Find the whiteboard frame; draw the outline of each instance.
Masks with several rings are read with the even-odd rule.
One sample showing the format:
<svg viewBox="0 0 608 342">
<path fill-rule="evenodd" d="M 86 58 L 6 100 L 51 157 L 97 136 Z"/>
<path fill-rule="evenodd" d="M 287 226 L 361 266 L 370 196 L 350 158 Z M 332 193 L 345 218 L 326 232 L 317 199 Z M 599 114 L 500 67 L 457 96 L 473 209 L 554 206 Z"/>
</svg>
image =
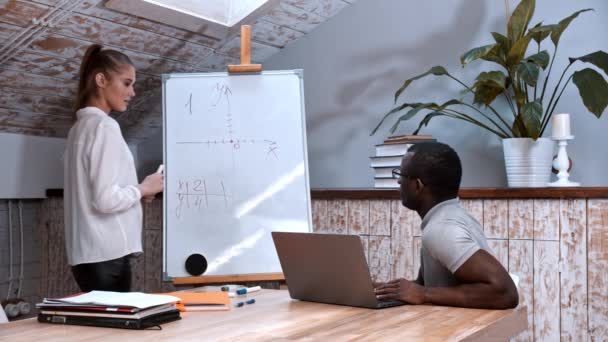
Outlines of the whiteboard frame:
<svg viewBox="0 0 608 342">
<path fill-rule="evenodd" d="M 165 175 L 170 172 L 170 167 L 166 163 L 167 157 L 166 134 L 167 136 L 166 127 L 167 114 L 166 101 L 166 82 L 173 78 L 210 77 L 243 76 L 276 75 L 295 75 L 299 78 L 300 88 L 303 151 L 305 170 L 305 183 L 308 208 L 307 207 L 308 215 L 307 214 L 309 232 L 312 232 L 312 216 L 310 186 L 308 163 L 306 119 L 304 90 L 303 73 L 303 69 L 295 69 L 291 70 L 281 70 L 263 71 L 260 73 L 247 74 L 243 73 L 231 74 L 227 72 L 185 73 L 161 74 L 162 86 L 163 134 L 163 162 Z M 173 281 L 173 277 L 168 276 L 167 270 L 167 197 L 163 193 L 163 225 L 162 229 L 163 243 L 163 253 L 162 276 L 162 281 Z M 167 177 L 164 177 L 164 190 L 167 186 Z M 204 274 L 198 277 L 205 277 Z"/>
</svg>

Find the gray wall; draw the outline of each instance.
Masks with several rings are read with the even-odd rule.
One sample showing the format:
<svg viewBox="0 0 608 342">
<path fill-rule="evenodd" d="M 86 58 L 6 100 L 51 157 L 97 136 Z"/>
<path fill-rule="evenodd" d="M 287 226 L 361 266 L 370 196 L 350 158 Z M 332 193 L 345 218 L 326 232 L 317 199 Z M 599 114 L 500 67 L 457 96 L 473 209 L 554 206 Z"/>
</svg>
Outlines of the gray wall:
<svg viewBox="0 0 608 342">
<path fill-rule="evenodd" d="M 374 154 L 373 146 L 385 138 L 392 123 L 372 138 L 369 132 L 391 106 L 393 94 L 404 80 L 420 73 L 435 65 L 443 65 L 453 74 L 470 81 L 482 70 L 498 70 L 498 66 L 485 62 L 475 62 L 463 70 L 459 65 L 459 56 L 470 48 L 492 43 L 491 30 L 504 33 L 506 24 L 504 1 L 474 0 L 438 0 L 416 1 L 392 0 L 360 0 L 303 38 L 263 63 L 265 69 L 304 68 L 310 178 L 312 187 L 371 187 L 373 177 L 367 157 Z M 506 186 L 501 142 L 496 136 L 464 123 L 439 118 L 423 131 L 454 147 L 462 158 L 464 168 L 463 187 Z M 557 80 L 569 57 L 579 56 L 601 49 L 608 52 L 608 0 L 571 1 L 567 0 L 537 0 L 537 7 L 533 22 L 555 23 L 577 10 L 592 7 L 597 11 L 580 15 L 562 37 L 552 79 Z M 600 121 L 586 111 L 572 83 L 566 90 L 557 108 L 557 112 L 570 112 L 573 118 L 572 131 L 576 137 L 568 149 L 575 163 L 571 179 L 583 182 L 585 186 L 607 185 L 608 151 L 602 147 L 607 145 L 608 113 Z M 458 96 L 458 85 L 440 77 L 411 84 L 404 99 L 421 101 L 441 101 Z M 410 133 L 417 127 L 418 119 L 401 126 L 399 133 Z M 511 10 L 516 6 L 517 1 L 510 1 Z M 553 56 L 552 44 L 546 47 Z"/>
<path fill-rule="evenodd" d="M 475 62 L 463 69 L 459 66 L 459 56 L 470 48 L 492 43 L 491 31 L 506 32 L 505 1 L 475 0 L 438 0 L 416 1 L 392 0 L 359 0 L 312 32 L 264 62 L 263 69 L 304 69 L 310 179 L 312 188 L 371 188 L 373 176 L 368 157 L 374 154 L 373 147 L 386 137 L 392 122 L 371 138 L 369 134 L 385 112 L 391 108 L 393 94 L 404 80 L 420 73 L 435 65 L 443 65 L 454 75 L 469 82 L 482 70 L 498 70 L 498 66 L 484 62 Z M 464 168 L 463 187 L 498 187 L 506 185 L 501 140 L 492 134 L 465 123 L 438 118 L 420 133 L 429 134 L 454 147 L 462 158 Z M 537 7 L 533 22 L 555 23 L 577 10 L 590 7 L 595 8 L 595 12 L 585 13 L 574 21 L 562 37 L 550 84 L 557 80 L 569 57 L 579 56 L 598 50 L 608 51 L 608 0 L 537 0 Z M 574 163 L 571 179 L 582 182 L 584 186 L 606 186 L 608 182 L 605 172 L 608 168 L 608 151 L 602 147 L 607 145 L 608 114 L 599 120 L 587 112 L 579 97 L 575 86 L 570 84 L 564 93 L 556 112 L 570 112 L 573 118 L 572 130 L 576 138 L 568 148 Z M 429 78 L 411 85 L 404 99 L 420 101 L 442 101 L 456 97 L 461 89 L 454 82 L 441 78 Z M 162 133 L 160 132 L 138 146 L 140 175 L 154 171 L 162 158 Z M 419 118 L 402 125 L 398 133 L 409 134 L 417 127 Z M 553 55 L 553 48 L 548 39 L 545 48 Z M 502 103 L 497 106 L 508 114 L 506 105 Z M 511 11 L 518 1 L 510 1 Z"/>
</svg>

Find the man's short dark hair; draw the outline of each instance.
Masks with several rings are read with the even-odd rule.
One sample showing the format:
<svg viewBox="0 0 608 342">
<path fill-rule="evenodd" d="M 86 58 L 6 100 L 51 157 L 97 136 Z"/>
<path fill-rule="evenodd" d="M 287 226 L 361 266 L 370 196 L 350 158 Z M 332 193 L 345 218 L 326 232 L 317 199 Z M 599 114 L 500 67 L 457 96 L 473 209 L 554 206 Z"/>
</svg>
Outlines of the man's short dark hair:
<svg viewBox="0 0 608 342">
<path fill-rule="evenodd" d="M 432 195 L 437 199 L 457 197 L 462 175 L 461 162 L 457 154 L 449 145 L 437 142 L 425 142 L 415 144 L 406 151 L 413 154 L 410 160 L 408 173 L 412 173 L 410 176 L 418 178 L 425 184 L 423 185 L 430 187 Z"/>
</svg>

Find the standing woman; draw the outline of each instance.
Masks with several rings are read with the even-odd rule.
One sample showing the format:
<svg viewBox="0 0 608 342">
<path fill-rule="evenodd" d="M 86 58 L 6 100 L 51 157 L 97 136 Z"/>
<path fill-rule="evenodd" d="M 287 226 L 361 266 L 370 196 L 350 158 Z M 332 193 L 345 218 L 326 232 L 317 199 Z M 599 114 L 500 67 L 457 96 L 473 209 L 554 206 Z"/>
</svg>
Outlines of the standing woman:
<svg viewBox="0 0 608 342">
<path fill-rule="evenodd" d="M 138 184 L 133 156 L 122 135 L 118 123 L 108 115 L 111 111 L 124 112 L 134 95 L 135 69 L 129 58 L 122 53 L 114 50 L 102 50 L 101 45 L 91 45 L 87 50 L 82 61 L 76 104 L 76 120 L 68 135 L 66 151 L 64 158 L 64 179 L 65 189 L 64 198 L 65 234 L 68 262 L 72 267 L 73 276 L 82 291 L 100 290 L 130 292 L 131 280 L 130 255 L 142 252 L 142 216 L 141 199 L 152 200 L 155 194 L 163 190 L 163 174 L 153 174 L 146 177 L 142 183 Z"/>
</svg>

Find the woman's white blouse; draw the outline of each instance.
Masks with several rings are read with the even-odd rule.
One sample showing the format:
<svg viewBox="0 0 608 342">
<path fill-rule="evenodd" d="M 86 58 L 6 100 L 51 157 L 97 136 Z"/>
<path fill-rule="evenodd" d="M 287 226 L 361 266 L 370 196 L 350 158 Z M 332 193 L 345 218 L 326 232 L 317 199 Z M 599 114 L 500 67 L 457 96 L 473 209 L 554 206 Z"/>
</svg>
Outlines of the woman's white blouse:
<svg viewBox="0 0 608 342">
<path fill-rule="evenodd" d="M 141 194 L 137 187 L 138 181 L 133 157 L 121 133 L 118 123 L 103 111 L 95 107 L 86 107 L 77 112 L 77 121 L 69 131 L 64 159 L 64 197 L 65 235 L 68 263 L 73 265 L 111 260 L 133 253 L 142 252 L 142 210 L 140 202 Z"/>
</svg>

